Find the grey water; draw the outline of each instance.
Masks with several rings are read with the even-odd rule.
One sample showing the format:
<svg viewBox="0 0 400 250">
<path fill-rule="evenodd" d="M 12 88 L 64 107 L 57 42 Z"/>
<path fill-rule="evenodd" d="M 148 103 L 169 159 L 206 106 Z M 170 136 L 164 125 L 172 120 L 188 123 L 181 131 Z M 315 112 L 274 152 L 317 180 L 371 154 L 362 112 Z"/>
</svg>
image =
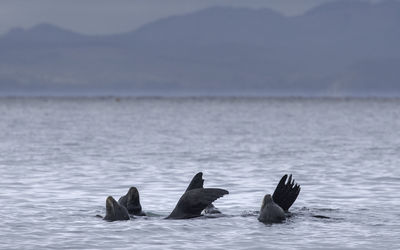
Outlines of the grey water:
<svg viewBox="0 0 400 250">
<path fill-rule="evenodd" d="M 301 249 L 400 249 L 400 99 L 235 98 L 0 98 L 0 249 Z M 213 203 L 226 215 L 218 218 L 201 218 L 186 220 L 163 220 L 172 210 L 193 176 L 200 171 L 204 172 L 205 186 L 229 189 L 230 194 Z M 265 225 L 257 221 L 257 212 L 266 193 L 272 193 L 281 176 L 290 172 L 303 189 L 291 209 L 292 215 L 282 224 Z M 95 216 L 105 214 L 105 199 L 109 194 L 117 198 L 126 193 L 131 185 L 139 189 L 143 209 L 152 215 L 127 221 L 107 222 Z"/>
</svg>

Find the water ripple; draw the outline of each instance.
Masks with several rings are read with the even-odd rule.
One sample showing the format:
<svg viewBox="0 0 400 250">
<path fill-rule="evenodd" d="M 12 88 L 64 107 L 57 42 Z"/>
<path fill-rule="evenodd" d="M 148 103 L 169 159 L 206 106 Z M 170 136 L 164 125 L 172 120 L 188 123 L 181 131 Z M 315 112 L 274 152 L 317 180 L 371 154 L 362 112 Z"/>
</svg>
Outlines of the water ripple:
<svg viewBox="0 0 400 250">
<path fill-rule="evenodd" d="M 400 213 L 396 211 L 400 198 L 399 170 L 400 128 L 400 101 L 372 99 L 363 100 L 285 99 L 175 99 L 125 98 L 116 103 L 113 98 L 71 99 L 52 99 L 32 98 L 12 99 L 2 98 L 0 102 L 0 129 L 2 136 L 0 143 L 0 189 L 1 249 L 214 249 L 274 249 L 278 246 L 285 249 L 329 249 L 346 248 L 369 249 L 400 249 L 398 239 Z M 186 220 L 164 220 L 175 205 L 193 175 L 199 171 L 204 171 L 205 186 L 227 188 L 231 193 L 214 203 L 227 216 Z M 258 212 L 264 193 L 272 193 L 281 176 L 291 172 L 302 186 L 301 194 L 291 210 L 291 215 L 283 224 L 265 225 L 257 221 Z M 137 186 L 141 194 L 142 207 L 152 216 L 125 221 L 109 223 L 95 216 L 105 214 L 105 199 L 109 194 L 117 198 L 126 193 L 129 186 Z"/>
</svg>

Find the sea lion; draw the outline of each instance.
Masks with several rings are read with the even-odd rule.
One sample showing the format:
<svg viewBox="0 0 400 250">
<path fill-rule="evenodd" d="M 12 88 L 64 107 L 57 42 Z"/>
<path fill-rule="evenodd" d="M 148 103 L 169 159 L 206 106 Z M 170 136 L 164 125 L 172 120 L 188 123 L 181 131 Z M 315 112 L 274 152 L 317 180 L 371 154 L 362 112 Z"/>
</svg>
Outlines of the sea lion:
<svg viewBox="0 0 400 250">
<path fill-rule="evenodd" d="M 174 209 L 171 213 L 166 219 L 187 219 L 201 216 L 201 212 L 209 205 L 217 199 L 229 193 L 227 190 L 215 188 L 196 188 L 186 192 L 182 195 Z"/>
<path fill-rule="evenodd" d="M 284 175 L 281 179 L 276 188 L 272 196 L 269 194 L 265 195 L 263 201 L 258 219 L 260 222 L 267 223 L 273 223 L 280 222 L 285 219 L 286 215 L 285 212 L 287 212 L 297 198 L 300 192 L 300 186 L 294 182 L 294 178 L 292 181 L 292 175 L 288 176 Z"/>
<path fill-rule="evenodd" d="M 129 220 L 130 218 L 127 209 L 119 204 L 118 203 L 112 196 L 108 196 L 106 200 L 106 215 L 104 218 L 104 220 L 110 221 L 123 220 Z"/>
<path fill-rule="evenodd" d="M 267 194 L 264 198 L 263 201 L 258 219 L 260 222 L 269 223 L 275 223 L 283 221 L 286 218 L 284 210 L 274 202 L 271 195 Z"/>
<path fill-rule="evenodd" d="M 203 173 L 201 172 L 199 172 L 193 177 L 190 183 L 185 192 L 186 192 L 193 189 L 199 188 L 203 188 L 204 183 L 204 179 L 202 177 Z M 221 213 L 213 204 L 209 204 L 204 210 L 204 213 L 207 214 L 221 214 Z"/>
<path fill-rule="evenodd" d="M 171 213 L 166 219 L 187 219 L 201 216 L 201 212 L 209 206 L 211 205 L 213 207 L 217 210 L 212 204 L 215 200 L 229 193 L 227 190 L 216 188 L 203 188 L 204 181 L 202 178 L 202 172 L 199 172 L 194 176 L 186 190 L 184 194 L 182 195 L 174 209 Z"/>
<path fill-rule="evenodd" d="M 126 208 L 127 208 L 129 214 L 131 214 L 139 216 L 146 216 L 146 215 L 142 210 L 142 208 L 140 202 L 139 193 L 136 187 L 130 187 L 130 188 L 127 194 L 119 198 L 118 203 Z"/>
</svg>

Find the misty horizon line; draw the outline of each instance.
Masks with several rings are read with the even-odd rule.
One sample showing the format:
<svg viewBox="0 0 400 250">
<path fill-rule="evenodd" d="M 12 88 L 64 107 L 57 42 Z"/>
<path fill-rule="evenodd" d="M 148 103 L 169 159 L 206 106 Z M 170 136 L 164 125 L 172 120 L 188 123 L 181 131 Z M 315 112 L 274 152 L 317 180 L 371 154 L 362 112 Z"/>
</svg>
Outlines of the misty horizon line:
<svg viewBox="0 0 400 250">
<path fill-rule="evenodd" d="M 361 94 L 343 95 L 339 94 L 337 95 L 299 94 L 273 94 L 269 95 L 265 94 L 220 94 L 222 93 L 214 94 L 184 93 L 185 94 L 174 93 L 168 94 L 164 93 L 130 94 L 112 94 L 108 93 L 98 94 L 94 93 L 78 94 L 64 94 L 57 92 L 50 94 L 36 93 L 12 94 L 4 94 L 0 93 L 0 99 L 20 99 L 18 98 L 27 99 L 31 98 L 67 99 L 74 98 L 85 99 L 114 99 L 112 98 L 120 99 L 171 99 L 237 99 L 308 99 L 371 99 L 400 100 L 400 95 L 396 94 Z"/>
</svg>

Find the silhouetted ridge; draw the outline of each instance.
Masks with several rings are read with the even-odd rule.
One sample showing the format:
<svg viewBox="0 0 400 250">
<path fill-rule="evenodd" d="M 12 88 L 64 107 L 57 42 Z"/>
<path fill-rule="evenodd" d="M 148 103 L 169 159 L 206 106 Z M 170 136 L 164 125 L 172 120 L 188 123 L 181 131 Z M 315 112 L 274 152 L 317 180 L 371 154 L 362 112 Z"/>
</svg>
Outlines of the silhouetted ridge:
<svg viewBox="0 0 400 250">
<path fill-rule="evenodd" d="M 396 1 L 384 1 L 372 4 L 365 1 L 346 1 L 324 4 L 299 16 L 287 17 L 270 10 L 220 7 L 210 8 L 179 16 L 168 17 L 148 24 L 135 31 L 117 35 L 101 36 L 85 36 L 44 23 L 29 29 L 15 29 L 0 37 L 0 64 L 2 68 L 0 74 L 0 94 L 8 95 L 29 94 L 49 95 L 56 94 L 71 95 L 84 93 L 96 95 L 241 95 L 286 96 L 399 96 L 400 62 L 400 3 Z"/>
</svg>

